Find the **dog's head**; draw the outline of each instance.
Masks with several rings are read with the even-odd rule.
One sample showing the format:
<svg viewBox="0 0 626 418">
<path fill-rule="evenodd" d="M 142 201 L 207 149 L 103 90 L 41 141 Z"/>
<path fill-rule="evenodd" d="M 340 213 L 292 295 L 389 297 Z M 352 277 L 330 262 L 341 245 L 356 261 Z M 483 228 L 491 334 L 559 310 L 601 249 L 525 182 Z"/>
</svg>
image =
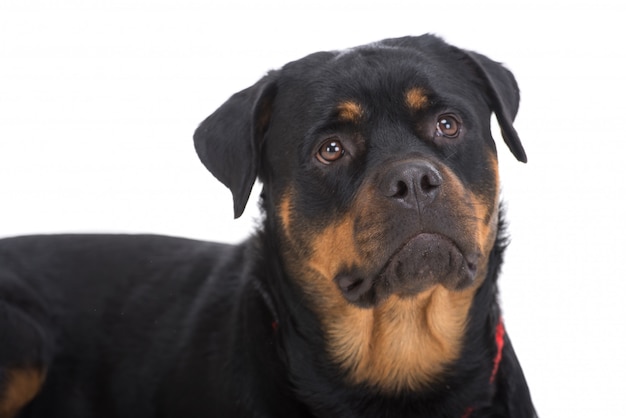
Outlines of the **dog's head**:
<svg viewBox="0 0 626 418">
<path fill-rule="evenodd" d="M 526 161 L 525 153 L 512 124 L 519 104 L 519 92 L 512 74 L 500 65 L 479 54 L 458 49 L 431 35 L 387 40 L 342 52 L 318 52 L 273 71 L 250 88 L 236 94 L 201 124 L 194 137 L 199 157 L 212 173 L 232 191 L 236 218 L 242 213 L 257 176 L 262 181 L 266 231 L 288 277 L 302 289 L 322 325 L 328 354 L 346 372 L 350 383 L 372 385 L 384 391 L 418 390 L 435 381 L 460 354 L 469 312 L 476 292 L 487 276 L 489 257 L 498 236 L 499 182 L 495 144 L 490 131 L 491 114 L 496 114 L 505 142 L 518 160 Z"/>
<path fill-rule="evenodd" d="M 264 184 L 266 215 L 278 225 L 287 270 L 317 290 L 330 286 L 350 302 L 365 307 L 375 305 L 391 295 L 411 296 L 437 284 L 453 290 L 468 288 L 485 274 L 487 259 L 495 240 L 498 218 L 498 177 L 496 149 L 490 130 L 490 116 L 495 113 L 508 147 L 521 162 L 527 159 L 512 122 L 518 109 L 519 93 L 512 73 L 486 57 L 450 46 L 434 36 L 388 40 L 342 52 L 315 53 L 272 72 L 251 87 L 235 95 L 201 124 L 194 137 L 199 157 L 212 173 L 232 191 L 236 218 L 242 213 L 257 176 Z"/>
</svg>

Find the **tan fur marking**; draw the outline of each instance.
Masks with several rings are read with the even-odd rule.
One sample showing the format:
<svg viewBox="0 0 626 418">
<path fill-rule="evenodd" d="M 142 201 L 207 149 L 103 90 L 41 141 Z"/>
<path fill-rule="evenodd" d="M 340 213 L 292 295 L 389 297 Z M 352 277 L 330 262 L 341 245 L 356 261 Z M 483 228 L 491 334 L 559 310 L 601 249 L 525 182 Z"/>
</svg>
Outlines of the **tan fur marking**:
<svg viewBox="0 0 626 418">
<path fill-rule="evenodd" d="M 7 372 L 7 380 L 3 383 L 0 394 L 0 418 L 12 418 L 29 402 L 33 399 L 39 390 L 45 378 L 45 373 L 37 369 L 14 369 Z"/>
<path fill-rule="evenodd" d="M 411 298 L 401 298 L 394 295 L 382 304 L 372 309 L 360 309 L 353 307 L 341 310 L 343 314 L 327 325 L 331 355 L 348 371 L 352 382 L 373 384 L 385 392 L 392 393 L 405 389 L 417 390 L 425 388 L 436 379 L 446 366 L 458 357 L 461 347 L 461 340 L 465 327 L 467 315 L 475 290 L 471 288 L 462 292 L 452 292 L 438 285 Z"/>
<path fill-rule="evenodd" d="M 498 220 L 499 178 L 498 165 L 497 160 L 494 155 L 490 161 L 495 178 L 494 190 L 488 190 L 485 195 L 472 195 L 471 197 L 476 219 L 476 230 L 477 234 L 476 241 L 479 246 L 482 253 L 487 254 L 491 249 L 495 240 L 496 236 Z"/>
<path fill-rule="evenodd" d="M 363 115 L 363 110 L 361 106 L 357 103 L 353 101 L 347 101 L 340 103 L 337 107 L 339 119 L 346 122 L 357 122 Z"/>
<path fill-rule="evenodd" d="M 495 176 L 495 183 L 493 187 L 485 188 L 485 195 L 479 195 L 472 193 L 466 189 L 456 175 L 445 166 L 439 167 L 447 180 L 447 186 L 456 198 L 450 200 L 459 202 L 458 211 L 459 216 L 466 218 L 469 224 L 467 228 L 468 234 L 473 232 L 477 250 L 481 254 L 480 261 L 477 267 L 477 280 L 474 287 L 478 287 L 482 282 L 487 271 L 488 255 L 491 250 L 496 238 L 498 221 L 498 206 L 499 190 L 497 168 L 497 161 L 494 157 L 492 163 L 496 171 Z"/>
<path fill-rule="evenodd" d="M 428 98 L 425 92 L 422 88 L 412 88 L 408 90 L 405 96 L 405 101 L 408 107 L 413 110 L 420 110 L 425 108 L 428 104 Z"/>
<path fill-rule="evenodd" d="M 354 225 L 354 221 L 349 216 L 343 219 L 327 228 L 315 238 L 312 247 L 313 251 L 313 255 L 308 263 L 311 268 L 322 275 L 327 280 L 331 282 L 342 267 L 359 264 L 362 258 L 356 248 L 353 231 Z"/>
<path fill-rule="evenodd" d="M 282 200 L 279 206 L 279 215 L 286 237 L 290 240 L 291 210 L 292 203 L 291 201 L 291 197 L 288 193 Z"/>
<path fill-rule="evenodd" d="M 497 212 L 493 210 L 493 204 L 486 204 L 479 196 L 472 196 L 473 205 L 476 219 L 476 241 L 482 254 L 485 254 L 489 252 L 494 241 L 497 228 L 498 217 L 496 216 Z"/>
</svg>

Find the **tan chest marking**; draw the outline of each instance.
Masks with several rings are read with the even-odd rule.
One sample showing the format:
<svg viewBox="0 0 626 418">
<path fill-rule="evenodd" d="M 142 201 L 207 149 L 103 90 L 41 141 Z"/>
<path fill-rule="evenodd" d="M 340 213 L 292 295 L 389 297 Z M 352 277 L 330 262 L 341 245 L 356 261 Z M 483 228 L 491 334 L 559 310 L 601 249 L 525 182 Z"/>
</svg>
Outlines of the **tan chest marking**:
<svg viewBox="0 0 626 418">
<path fill-rule="evenodd" d="M 380 306 L 373 309 L 361 309 L 346 305 L 342 316 L 333 316 L 334 320 L 325 324 L 328 331 L 330 355 L 347 370 L 352 383 L 363 383 L 370 384 L 390 393 L 404 389 L 417 390 L 422 389 L 435 381 L 445 367 L 459 357 L 468 311 L 473 297 L 474 289 L 469 289 L 463 292 L 452 292 L 438 285 L 414 297 L 404 299 L 397 296 L 392 296 Z"/>
</svg>

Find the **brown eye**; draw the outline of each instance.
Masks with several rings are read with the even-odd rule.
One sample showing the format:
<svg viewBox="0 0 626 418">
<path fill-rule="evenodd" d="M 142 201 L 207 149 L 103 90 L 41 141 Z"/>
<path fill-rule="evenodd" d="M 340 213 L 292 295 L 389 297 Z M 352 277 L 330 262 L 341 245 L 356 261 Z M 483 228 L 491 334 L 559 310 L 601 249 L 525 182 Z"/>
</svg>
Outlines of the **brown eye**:
<svg viewBox="0 0 626 418">
<path fill-rule="evenodd" d="M 437 123 L 436 132 L 436 136 L 444 136 L 449 138 L 453 138 L 457 137 L 460 131 L 460 123 L 457 118 L 451 115 L 443 115 L 439 117 Z"/>
<path fill-rule="evenodd" d="M 316 155 L 317 159 L 321 162 L 325 164 L 329 164 L 340 159 L 344 155 L 345 151 L 340 141 L 335 138 L 331 138 L 323 143 Z"/>
</svg>

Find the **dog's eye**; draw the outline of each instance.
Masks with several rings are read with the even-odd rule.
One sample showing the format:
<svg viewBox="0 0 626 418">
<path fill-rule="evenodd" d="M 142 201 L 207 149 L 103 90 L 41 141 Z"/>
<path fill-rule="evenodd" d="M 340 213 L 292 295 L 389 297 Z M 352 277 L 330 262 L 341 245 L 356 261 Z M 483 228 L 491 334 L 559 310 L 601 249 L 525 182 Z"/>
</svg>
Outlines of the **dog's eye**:
<svg viewBox="0 0 626 418">
<path fill-rule="evenodd" d="M 341 158 L 345 153 L 344 148 L 340 141 L 336 138 L 332 138 L 325 141 L 317 152 L 316 156 L 319 161 L 325 164 L 329 164 Z"/>
<path fill-rule="evenodd" d="M 447 114 L 439 117 L 437 122 L 436 133 L 437 136 L 444 136 L 450 138 L 456 138 L 459 134 L 461 125 L 457 118 L 451 115 Z"/>
</svg>

